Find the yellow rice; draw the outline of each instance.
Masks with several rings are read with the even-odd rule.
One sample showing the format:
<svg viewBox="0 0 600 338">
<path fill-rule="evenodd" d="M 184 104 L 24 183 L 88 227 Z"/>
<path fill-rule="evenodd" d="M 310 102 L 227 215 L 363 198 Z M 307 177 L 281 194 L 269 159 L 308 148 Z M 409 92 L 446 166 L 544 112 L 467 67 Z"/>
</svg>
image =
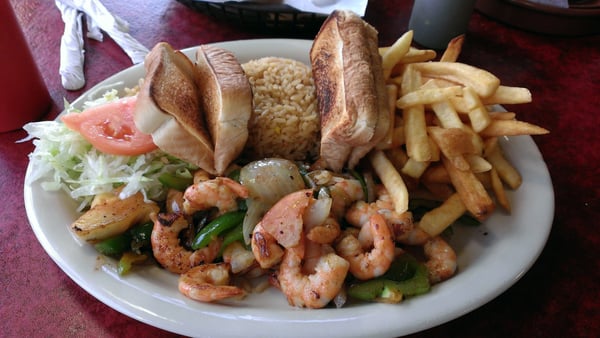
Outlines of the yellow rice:
<svg viewBox="0 0 600 338">
<path fill-rule="evenodd" d="M 248 125 L 249 135 L 245 151 L 246 156 L 255 159 L 267 157 L 280 157 L 292 160 L 305 160 L 314 158 L 318 154 L 320 121 L 316 105 L 315 90 L 310 67 L 300 62 L 290 59 L 274 57 L 265 57 L 242 64 L 253 90 L 253 111 Z"/>
</svg>

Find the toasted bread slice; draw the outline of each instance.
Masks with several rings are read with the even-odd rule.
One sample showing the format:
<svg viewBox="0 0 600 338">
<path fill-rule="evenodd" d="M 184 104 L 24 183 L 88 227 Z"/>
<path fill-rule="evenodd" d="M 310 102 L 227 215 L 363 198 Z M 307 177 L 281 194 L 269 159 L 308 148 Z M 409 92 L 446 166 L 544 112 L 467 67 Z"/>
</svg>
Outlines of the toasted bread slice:
<svg viewBox="0 0 600 338">
<path fill-rule="evenodd" d="M 156 145 L 165 152 L 196 165 L 210 173 L 216 173 L 214 166 L 214 152 L 212 143 L 205 126 L 200 98 L 196 68 L 189 58 L 179 51 L 175 51 L 169 44 L 162 42 L 156 45 L 146 57 L 145 61 L 146 75 L 139 92 L 138 102 L 136 106 L 134 120 L 138 129 L 151 135 Z"/>
<path fill-rule="evenodd" d="M 357 165 L 360 160 L 381 141 L 385 138 L 392 126 L 392 116 L 393 112 L 390 111 L 388 104 L 388 96 L 384 76 L 381 56 L 378 50 L 378 33 L 371 25 L 365 25 L 365 33 L 367 37 L 369 51 L 372 69 L 372 73 L 377 97 L 377 122 L 372 139 L 364 145 L 353 148 L 348 160 L 348 167 L 352 168 Z"/>
<path fill-rule="evenodd" d="M 377 32 L 356 14 L 349 11 L 334 11 L 324 22 L 314 41 L 310 55 L 317 96 L 318 109 L 321 115 L 321 158 L 331 170 L 340 171 L 348 160 L 353 148 L 364 146 L 373 141 L 380 116 L 378 90 L 379 83 L 384 77 L 375 76 L 374 72 L 382 71 L 372 64 L 377 43 Z"/>
<path fill-rule="evenodd" d="M 218 174 L 223 174 L 229 165 L 242 151 L 248 138 L 248 122 L 250 118 L 252 109 L 252 91 L 249 81 L 235 56 L 229 51 L 211 45 L 203 45 L 198 48 L 196 56 L 196 65 L 200 80 L 199 85 L 203 110 L 210 135 L 214 145 L 214 165 Z"/>
</svg>

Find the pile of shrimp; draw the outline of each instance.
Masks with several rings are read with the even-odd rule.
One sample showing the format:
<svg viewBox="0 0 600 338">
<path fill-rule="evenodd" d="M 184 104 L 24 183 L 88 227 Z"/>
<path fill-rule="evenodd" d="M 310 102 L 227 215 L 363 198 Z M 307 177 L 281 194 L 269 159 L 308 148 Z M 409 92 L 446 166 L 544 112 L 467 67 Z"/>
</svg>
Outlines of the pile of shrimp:
<svg viewBox="0 0 600 338">
<path fill-rule="evenodd" d="M 248 198 L 248 189 L 236 181 L 225 177 L 212 178 L 201 172 L 195 175 L 194 183 L 183 192 L 170 191 L 164 212 L 150 216 L 154 224 L 151 239 L 153 253 L 157 262 L 168 271 L 179 274 L 178 289 L 187 297 L 204 302 L 212 302 L 242 298 L 253 291 L 234 281 L 261 276 L 284 294 L 291 306 L 322 309 L 343 292 L 348 278 L 364 281 L 379 277 L 387 271 L 396 257 L 404 252 L 404 246 L 422 247 L 430 283 L 438 283 L 451 277 L 457 271 L 455 251 L 439 236 L 431 237 L 416 225 L 410 212 L 399 214 L 394 211 L 393 201 L 383 186 L 376 186 L 373 202 L 366 202 L 362 185 L 357 179 L 334 174 L 323 170 L 318 173 L 320 187 L 326 187 L 327 194 L 318 193 L 317 189 L 304 189 L 288 194 L 271 207 L 254 228 L 247 245 L 238 241 L 222 248 L 222 238 L 216 237 L 204 248 L 193 251 L 181 243 L 179 233 L 189 227 L 191 215 L 200 210 L 216 208 L 220 214 L 238 209 L 238 200 Z M 323 204 L 329 212 L 323 216 Z"/>
</svg>

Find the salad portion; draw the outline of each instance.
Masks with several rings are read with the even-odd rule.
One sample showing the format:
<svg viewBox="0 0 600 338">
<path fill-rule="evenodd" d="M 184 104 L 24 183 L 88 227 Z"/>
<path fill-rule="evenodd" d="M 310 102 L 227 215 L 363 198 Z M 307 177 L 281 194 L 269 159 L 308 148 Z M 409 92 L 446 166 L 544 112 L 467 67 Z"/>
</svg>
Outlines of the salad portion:
<svg viewBox="0 0 600 338">
<path fill-rule="evenodd" d="M 139 154 L 131 155 L 115 154 L 100 150 L 80 133 L 68 127 L 66 123 L 59 121 L 44 121 L 26 124 L 24 128 L 29 134 L 28 139 L 34 139 L 35 150 L 30 155 L 32 169 L 27 184 L 39 180 L 44 189 L 50 191 L 63 190 L 79 203 L 78 212 L 88 208 L 96 195 L 113 192 L 116 186 L 121 186 L 120 197 L 125 198 L 140 192 L 146 200 L 160 200 L 165 198 L 166 191 L 159 178 L 166 178 L 171 176 L 191 178 L 196 167 L 154 148 L 151 140 L 139 149 L 134 146 L 131 137 L 123 137 L 119 142 L 116 136 L 111 136 L 105 131 L 96 134 L 97 145 L 105 143 L 108 147 L 115 143 L 125 143 L 117 148 L 136 149 Z M 117 90 L 113 89 L 94 100 L 88 101 L 84 104 L 83 110 L 99 107 L 110 108 L 115 102 L 120 100 Z M 67 103 L 65 109 L 67 116 L 79 116 L 79 110 L 72 107 Z M 126 129 L 136 130 L 130 119 L 125 118 L 118 123 Z M 106 118 L 97 123 L 107 128 L 115 123 L 109 123 Z M 114 119 L 121 118 L 118 113 L 110 113 L 109 117 Z M 92 133 L 93 123 L 86 130 Z M 125 92 L 131 94 L 130 90 Z"/>
</svg>

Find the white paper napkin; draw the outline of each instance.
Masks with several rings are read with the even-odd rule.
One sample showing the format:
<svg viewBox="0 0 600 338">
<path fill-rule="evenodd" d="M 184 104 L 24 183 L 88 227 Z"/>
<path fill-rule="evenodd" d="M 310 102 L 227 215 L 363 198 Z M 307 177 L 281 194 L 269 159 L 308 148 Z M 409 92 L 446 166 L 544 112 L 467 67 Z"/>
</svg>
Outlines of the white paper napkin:
<svg viewBox="0 0 600 338">
<path fill-rule="evenodd" d="M 65 30 L 61 42 L 61 58 L 60 73 L 63 86 L 69 90 L 80 89 L 85 83 L 85 78 L 83 72 L 84 54 L 82 24 L 82 16 L 86 15 L 87 37 L 100 41 L 104 40 L 102 30 L 111 37 L 123 50 L 135 64 L 143 62 L 145 57 L 149 53 L 148 49 L 129 34 L 129 24 L 124 20 L 110 13 L 99 0 L 55 0 L 56 5 L 60 11 L 65 25 Z"/>
<path fill-rule="evenodd" d="M 64 33 L 61 38 L 60 51 L 60 62 L 59 71 L 63 87 L 68 90 L 76 90 L 82 88 L 85 84 L 85 79 L 83 71 L 84 58 L 84 54 L 82 30 L 82 13 L 79 13 L 77 9 L 68 6 L 58 0 L 55 3 L 60 12 L 65 25 Z"/>
</svg>

